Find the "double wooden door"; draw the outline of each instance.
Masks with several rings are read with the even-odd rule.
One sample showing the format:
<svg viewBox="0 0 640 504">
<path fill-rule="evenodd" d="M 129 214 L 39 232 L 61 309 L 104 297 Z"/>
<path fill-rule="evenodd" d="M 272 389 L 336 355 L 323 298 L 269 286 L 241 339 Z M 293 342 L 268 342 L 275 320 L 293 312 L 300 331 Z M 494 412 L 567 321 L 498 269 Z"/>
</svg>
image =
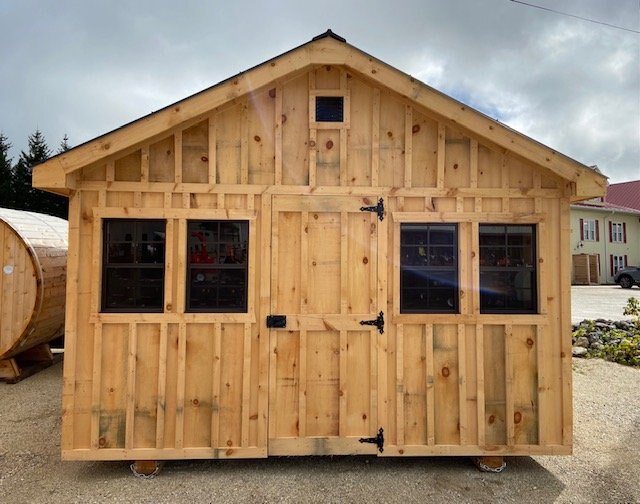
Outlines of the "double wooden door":
<svg viewBox="0 0 640 504">
<path fill-rule="evenodd" d="M 382 356 L 382 335 L 378 327 L 360 322 L 377 320 L 386 305 L 386 220 L 380 220 L 377 213 L 360 209 L 376 205 L 378 197 L 336 196 L 300 196 L 278 195 L 272 198 L 271 314 L 286 316 L 286 327 L 270 329 L 269 398 L 269 455 L 377 453 L 377 445 L 359 440 L 377 436 L 384 410 L 377 392 L 382 378 L 378 373 L 378 363 Z"/>
</svg>

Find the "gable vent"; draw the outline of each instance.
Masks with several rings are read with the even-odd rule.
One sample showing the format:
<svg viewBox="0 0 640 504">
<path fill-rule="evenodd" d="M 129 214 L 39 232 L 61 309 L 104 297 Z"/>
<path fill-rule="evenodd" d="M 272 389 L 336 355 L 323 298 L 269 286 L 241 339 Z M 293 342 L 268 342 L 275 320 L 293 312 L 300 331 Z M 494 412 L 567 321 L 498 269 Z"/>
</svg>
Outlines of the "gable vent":
<svg viewBox="0 0 640 504">
<path fill-rule="evenodd" d="M 343 122 L 344 118 L 344 97 L 340 96 L 316 96 L 316 122 Z"/>
</svg>

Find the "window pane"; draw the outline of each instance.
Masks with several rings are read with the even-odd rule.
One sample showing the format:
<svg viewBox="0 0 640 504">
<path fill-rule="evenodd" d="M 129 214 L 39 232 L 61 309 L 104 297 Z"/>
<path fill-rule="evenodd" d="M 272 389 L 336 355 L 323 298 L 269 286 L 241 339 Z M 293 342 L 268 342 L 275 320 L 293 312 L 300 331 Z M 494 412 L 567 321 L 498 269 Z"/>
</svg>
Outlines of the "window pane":
<svg viewBox="0 0 640 504">
<path fill-rule="evenodd" d="M 458 305 L 457 227 L 453 225 L 433 224 L 402 224 L 401 229 L 401 269 L 400 276 L 401 300 L 401 312 L 425 313 L 432 312 L 456 312 Z"/>
<path fill-rule="evenodd" d="M 480 297 L 481 311 L 489 313 L 510 312 L 532 313 L 537 310 L 536 291 L 535 227 L 530 225 L 480 225 Z"/>
<path fill-rule="evenodd" d="M 165 222 L 161 220 L 107 219 L 104 223 L 103 282 L 102 311 L 138 311 L 143 312 L 163 310 L 164 296 L 164 276 Z"/>
<path fill-rule="evenodd" d="M 247 310 L 248 235 L 248 221 L 189 221 L 188 226 L 188 249 L 189 257 L 187 281 L 188 285 L 187 309 L 191 311 L 234 312 L 243 312 Z"/>
</svg>

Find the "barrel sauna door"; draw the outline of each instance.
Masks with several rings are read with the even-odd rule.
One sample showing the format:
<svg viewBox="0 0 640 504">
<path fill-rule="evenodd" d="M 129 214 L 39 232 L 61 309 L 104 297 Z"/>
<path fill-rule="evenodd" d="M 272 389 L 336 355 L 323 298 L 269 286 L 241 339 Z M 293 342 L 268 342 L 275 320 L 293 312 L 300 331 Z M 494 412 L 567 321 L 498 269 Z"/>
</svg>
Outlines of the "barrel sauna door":
<svg viewBox="0 0 640 504">
<path fill-rule="evenodd" d="M 377 197 L 331 196 L 273 196 L 272 205 L 271 315 L 270 344 L 269 455 L 374 454 L 377 450 L 376 444 L 359 442 L 360 438 L 375 437 L 379 428 L 377 404 L 378 327 L 360 322 L 376 320 L 381 310 L 378 301 L 380 288 L 378 242 L 383 224 L 376 213 L 360 208 L 376 205 Z"/>
</svg>

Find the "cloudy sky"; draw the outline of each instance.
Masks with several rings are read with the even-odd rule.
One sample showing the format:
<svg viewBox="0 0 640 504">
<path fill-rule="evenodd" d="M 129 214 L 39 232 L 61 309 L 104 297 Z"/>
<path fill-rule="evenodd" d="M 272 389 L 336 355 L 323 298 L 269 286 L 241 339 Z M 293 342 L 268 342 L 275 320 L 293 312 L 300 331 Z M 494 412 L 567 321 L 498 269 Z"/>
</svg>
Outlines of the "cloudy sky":
<svg viewBox="0 0 640 504">
<path fill-rule="evenodd" d="M 315 1 L 180 0 L 97 1 L 89 0 L 0 0 L 0 130 L 13 145 L 11 155 L 16 159 L 31 133 L 38 127 L 55 150 L 66 133 L 74 146 L 161 108 L 301 44 L 330 28 L 360 49 L 587 165 L 597 164 L 613 183 L 640 178 L 640 33 L 640 0 L 526 0 L 533 4 L 633 30 L 626 31 L 533 8 L 508 0 L 327 0 Z"/>
</svg>

